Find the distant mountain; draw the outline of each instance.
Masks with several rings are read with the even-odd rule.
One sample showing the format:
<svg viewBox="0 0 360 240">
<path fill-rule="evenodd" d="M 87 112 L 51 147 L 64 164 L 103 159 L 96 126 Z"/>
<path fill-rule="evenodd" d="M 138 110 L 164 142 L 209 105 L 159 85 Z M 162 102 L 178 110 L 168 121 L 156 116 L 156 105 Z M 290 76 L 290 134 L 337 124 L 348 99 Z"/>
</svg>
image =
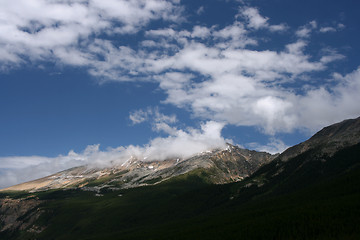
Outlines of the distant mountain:
<svg viewBox="0 0 360 240">
<path fill-rule="evenodd" d="M 230 145 L 227 149 L 201 153 L 188 159 L 172 159 L 161 162 L 142 162 L 131 158 L 125 165 L 104 169 L 74 168 L 49 177 L 13 187 L 12 190 L 21 189 L 30 190 L 34 193 L 19 191 L 0 191 L 0 239 L 14 240 L 47 239 L 181 239 L 353 239 L 360 239 L 360 118 L 341 122 L 322 129 L 308 140 L 288 149 L 278 156 L 243 149 Z"/>
<path fill-rule="evenodd" d="M 84 190 L 92 190 L 97 191 L 102 188 L 131 188 L 159 183 L 173 177 L 195 170 L 206 170 L 207 174 L 206 178 L 209 183 L 222 184 L 241 180 L 255 172 L 261 166 L 273 160 L 278 155 L 273 155 L 263 152 L 258 152 L 244 149 L 228 144 L 227 149 L 216 149 L 211 151 L 200 153 L 187 159 L 170 159 L 163 161 L 145 161 L 134 158 L 131 158 L 121 165 L 114 165 L 110 167 L 102 168 L 87 166 L 78 167 L 67 170 L 36 180 L 17 185 L 2 190 L 5 191 L 28 191 L 33 192 L 54 189 L 59 189 L 80 188 Z"/>
</svg>

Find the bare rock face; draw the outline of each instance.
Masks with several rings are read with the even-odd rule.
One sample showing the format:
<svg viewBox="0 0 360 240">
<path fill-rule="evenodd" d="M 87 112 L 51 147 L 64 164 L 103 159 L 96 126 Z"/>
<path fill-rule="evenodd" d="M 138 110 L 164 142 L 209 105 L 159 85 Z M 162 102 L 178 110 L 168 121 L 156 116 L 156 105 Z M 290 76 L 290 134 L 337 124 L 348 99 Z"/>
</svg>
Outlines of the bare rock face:
<svg viewBox="0 0 360 240">
<path fill-rule="evenodd" d="M 0 232 L 6 231 L 21 230 L 35 231 L 37 232 L 42 230 L 35 227 L 28 229 L 28 227 L 33 225 L 33 224 L 38 218 L 41 214 L 43 210 L 40 210 L 39 205 L 43 202 L 35 198 L 17 199 L 7 198 L 0 199 Z"/>
<path fill-rule="evenodd" d="M 254 172 L 261 166 L 269 162 L 277 156 L 268 153 L 252 151 L 244 149 L 228 144 L 227 149 L 217 149 L 201 153 L 186 159 L 175 158 L 162 161 L 142 161 L 135 158 L 131 158 L 123 164 L 105 168 L 94 168 L 87 166 L 78 167 L 63 171 L 53 175 L 33 181 L 13 186 L 2 190 L 11 191 L 42 191 L 52 189 L 57 189 L 82 188 L 80 189 L 99 192 L 101 188 L 131 188 L 141 186 L 156 184 L 171 178 L 197 169 L 201 169 L 209 172 L 207 180 L 212 183 L 219 184 L 227 183 L 241 180 Z"/>
<path fill-rule="evenodd" d="M 242 149 L 236 146 L 228 145 L 228 147 L 226 150 L 217 152 L 211 156 L 211 160 L 213 164 L 213 169 L 215 169 L 217 173 L 213 176 L 217 179 L 214 179 L 213 183 L 221 184 L 239 181 L 249 176 L 257 170 L 263 165 L 273 160 L 277 155 L 272 155 L 265 152 L 261 152 L 253 151 L 246 149 Z"/>
</svg>

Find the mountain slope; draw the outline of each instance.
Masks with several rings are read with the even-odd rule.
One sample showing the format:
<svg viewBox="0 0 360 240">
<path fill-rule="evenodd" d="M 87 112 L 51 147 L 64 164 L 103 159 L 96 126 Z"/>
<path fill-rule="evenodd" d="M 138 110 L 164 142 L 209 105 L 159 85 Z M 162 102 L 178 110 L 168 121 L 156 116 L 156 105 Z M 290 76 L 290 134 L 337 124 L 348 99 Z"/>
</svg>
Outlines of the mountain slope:
<svg viewBox="0 0 360 240">
<path fill-rule="evenodd" d="M 345 147 L 354 145 L 360 142 L 360 117 L 356 119 L 349 119 L 329 126 L 324 128 L 318 132 L 308 140 L 289 148 L 282 153 L 280 157 L 283 161 L 296 156 L 311 149 L 321 149 L 322 153 L 329 155 L 331 155 L 337 151 Z"/>
<path fill-rule="evenodd" d="M 357 169 L 360 165 L 360 156 L 358 151 L 360 144 L 360 118 L 344 121 L 324 128 L 308 140 L 288 149 L 281 154 L 275 160 L 263 167 L 253 174 L 250 181 L 242 184 L 261 186 L 264 191 L 277 193 L 282 192 L 293 191 L 320 181 L 326 181 L 329 179 L 346 174 L 353 169 Z"/>
<path fill-rule="evenodd" d="M 124 164 L 101 168 L 87 166 L 77 167 L 54 174 L 50 176 L 3 189 L 3 191 L 42 191 L 52 189 L 81 188 L 85 190 L 93 190 L 97 191 L 101 188 L 105 187 L 122 188 L 130 188 L 155 184 L 176 176 L 198 169 L 206 169 L 208 173 L 207 180 L 212 183 L 220 184 L 237 181 L 249 176 L 261 166 L 269 162 L 277 156 L 262 152 L 257 152 L 244 149 L 228 144 L 225 150 L 218 149 L 198 154 L 187 159 L 170 159 L 163 161 L 143 161 L 134 158 L 128 159 Z"/>
</svg>

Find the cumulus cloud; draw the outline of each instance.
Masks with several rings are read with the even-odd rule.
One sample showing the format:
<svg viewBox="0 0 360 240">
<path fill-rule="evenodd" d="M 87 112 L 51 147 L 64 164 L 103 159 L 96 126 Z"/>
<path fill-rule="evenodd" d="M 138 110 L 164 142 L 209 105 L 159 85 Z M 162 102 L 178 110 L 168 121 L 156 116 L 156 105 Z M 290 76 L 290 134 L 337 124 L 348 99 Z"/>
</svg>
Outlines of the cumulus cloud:
<svg viewBox="0 0 360 240">
<path fill-rule="evenodd" d="M 303 53 L 307 42 L 299 41 L 294 43 L 286 45 L 284 50 L 280 52 L 270 51 L 258 51 L 228 48 L 224 49 L 195 42 L 188 43 L 185 47 L 172 56 L 153 62 L 150 67 L 157 71 L 165 71 L 170 68 L 178 71 L 167 73 L 158 78 L 161 87 L 168 95 L 166 102 L 181 107 L 190 107 L 194 116 L 226 122 L 230 124 L 241 125 L 261 126 L 265 133 L 272 134 L 283 131 L 288 132 L 293 130 L 299 123 L 295 108 L 296 94 L 290 92 L 286 89 L 279 88 L 271 85 L 289 81 L 289 74 L 296 76 L 307 72 L 320 71 L 326 68 L 326 62 L 336 60 L 333 53 L 329 54 L 327 59 L 323 58 L 316 62 L 310 61 L 310 57 Z M 186 73 L 187 68 L 206 77 L 206 81 L 196 81 L 200 76 Z"/>
<path fill-rule="evenodd" d="M 191 128 L 185 131 L 176 129 L 172 134 L 165 138 L 156 138 L 151 141 L 149 145 L 139 151 L 141 156 L 149 160 L 164 160 L 170 157 L 176 157 L 185 158 L 198 153 L 220 147 L 225 148 L 226 146 L 226 140 L 222 137 L 221 132 L 225 124 L 213 121 L 209 121 L 201 125 L 201 129 L 193 129 Z"/>
<path fill-rule="evenodd" d="M 102 34 L 112 35 L 117 34 L 133 34 L 153 20 L 160 19 L 167 21 L 182 21 L 181 13 L 182 9 L 179 5 L 179 1 L 145 0 L 134 0 L 130 1 L 122 0 L 110 0 L 105 2 L 97 0 L 87 1 L 74 0 L 64 1 L 66 0 L 56 1 L 43 0 L 31 1 L 21 0 L 14 2 L 0 2 L 0 47 L 4 53 L 0 55 L 0 61 L 7 65 L 21 63 L 22 57 L 26 56 L 32 60 L 46 60 L 50 57 L 64 61 L 69 64 L 78 65 L 88 65 L 88 61 L 95 57 L 91 54 L 84 57 L 85 54 L 81 49 L 87 46 L 93 37 Z M 78 61 L 69 61 L 70 55 L 76 57 Z"/>
<path fill-rule="evenodd" d="M 163 88 L 169 95 L 167 102 L 174 104 L 180 107 L 191 107 L 192 111 L 194 115 L 208 119 L 213 119 L 235 125 L 261 126 L 264 132 L 271 135 L 277 132 L 290 132 L 295 129 L 308 129 L 312 132 L 326 125 L 348 118 L 356 117 L 359 113 L 359 109 L 357 105 L 353 103 L 359 99 L 358 92 L 360 91 L 359 84 L 359 69 L 345 76 L 333 80 L 337 83 L 331 86 L 314 87 L 306 91 L 305 94 L 299 94 L 289 91 L 285 88 L 273 88 L 267 83 L 256 79 L 256 77 L 247 77 L 229 73 L 217 75 L 212 68 L 208 74 L 214 75 L 214 79 L 192 85 L 190 89 L 186 86 L 187 82 L 184 82 L 184 87 L 172 88 L 167 89 L 168 84 Z M 322 67 L 322 64 L 315 64 L 311 67 Z M 216 69 L 221 71 L 221 66 L 219 63 Z M 196 63 L 191 66 L 196 67 Z M 280 74 L 276 78 L 281 78 Z"/>
<path fill-rule="evenodd" d="M 318 88 L 314 88 L 308 91 L 305 95 L 299 96 L 296 98 L 297 108 L 301 114 L 298 113 L 299 125 L 306 128 L 316 130 L 322 127 L 342 120 L 345 118 L 355 118 L 359 116 L 359 108 L 356 103 L 360 101 L 360 97 L 358 93 L 360 92 L 360 68 L 344 76 L 337 74 L 334 76 L 337 81 L 337 84 L 332 86 L 327 87 L 323 86 Z"/>
<path fill-rule="evenodd" d="M 201 124 L 200 129 L 189 128 L 185 130 L 173 128 L 173 131 L 169 131 L 167 137 L 161 138 L 160 137 L 152 139 L 149 143 L 143 146 L 134 146 L 132 145 L 125 147 L 110 148 L 104 151 L 100 150 L 99 145 L 89 145 L 83 152 L 79 153 L 71 151 L 65 156 L 60 156 L 53 158 L 35 156 L 25 157 L 4 157 L 0 158 L 0 188 L 6 187 L 45 176 L 73 167 L 83 165 L 102 167 L 110 166 L 114 164 L 120 165 L 125 163 L 131 159 L 136 159 L 144 161 L 163 160 L 171 158 L 186 158 L 199 153 L 216 148 L 226 148 L 226 141 L 221 134 L 224 124 L 219 122 L 209 121 Z"/>
</svg>

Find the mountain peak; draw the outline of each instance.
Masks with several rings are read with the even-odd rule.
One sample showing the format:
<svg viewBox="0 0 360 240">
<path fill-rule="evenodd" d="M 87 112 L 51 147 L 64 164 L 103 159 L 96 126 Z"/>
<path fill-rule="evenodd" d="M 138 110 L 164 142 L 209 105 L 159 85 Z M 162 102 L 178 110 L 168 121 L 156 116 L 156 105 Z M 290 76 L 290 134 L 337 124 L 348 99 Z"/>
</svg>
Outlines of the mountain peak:
<svg viewBox="0 0 360 240">
<path fill-rule="evenodd" d="M 40 179 L 17 185 L 4 189 L 5 190 L 43 191 L 44 190 L 60 188 L 80 188 L 89 189 L 89 186 L 125 188 L 131 188 L 140 186 L 156 184 L 174 177 L 191 172 L 196 170 L 208 172 L 206 181 L 217 184 L 238 181 L 249 176 L 261 166 L 275 158 L 276 155 L 272 155 L 268 153 L 258 152 L 240 148 L 230 144 L 224 149 L 215 149 L 199 153 L 190 157 L 185 159 L 175 158 L 158 161 L 150 161 L 132 158 L 120 165 L 116 165 L 99 168 L 101 167 L 82 166 L 63 171 Z"/>
</svg>

